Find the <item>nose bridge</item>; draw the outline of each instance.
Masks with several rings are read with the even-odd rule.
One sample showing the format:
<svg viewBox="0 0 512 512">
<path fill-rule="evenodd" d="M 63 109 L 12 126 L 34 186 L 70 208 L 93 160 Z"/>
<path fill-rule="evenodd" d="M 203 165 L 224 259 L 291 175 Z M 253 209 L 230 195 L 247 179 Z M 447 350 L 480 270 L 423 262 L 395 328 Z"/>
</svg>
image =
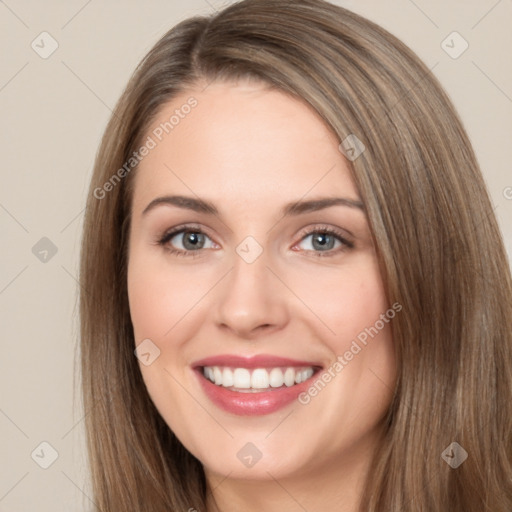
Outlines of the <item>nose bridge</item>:
<svg viewBox="0 0 512 512">
<path fill-rule="evenodd" d="M 218 298 L 216 302 L 216 321 L 217 325 L 227 328 L 242 337 L 251 336 L 258 328 L 277 329 L 283 326 L 287 322 L 288 314 L 284 292 L 278 281 L 268 267 L 269 259 L 266 252 L 252 237 L 248 237 L 237 246 L 232 263 L 232 268 L 220 288 Z"/>
</svg>

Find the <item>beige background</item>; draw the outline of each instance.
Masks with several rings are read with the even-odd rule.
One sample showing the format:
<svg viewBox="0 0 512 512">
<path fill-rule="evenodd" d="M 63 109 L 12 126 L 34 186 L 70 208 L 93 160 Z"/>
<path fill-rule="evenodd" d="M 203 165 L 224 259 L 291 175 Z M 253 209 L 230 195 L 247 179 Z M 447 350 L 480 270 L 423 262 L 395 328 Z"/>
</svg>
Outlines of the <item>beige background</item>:
<svg viewBox="0 0 512 512">
<path fill-rule="evenodd" d="M 136 64 L 163 33 L 179 21 L 194 14 L 209 14 L 223 4 L 213 0 L 153 0 L 149 2 L 84 0 L 62 1 L 9 0 L 0 3 L 0 40 L 3 58 L 0 73 L 1 147 L 0 225 L 3 249 L 0 253 L 1 372 L 0 424 L 1 442 L 0 512 L 29 511 L 48 512 L 93 510 L 88 483 L 83 440 L 83 413 L 77 392 L 74 410 L 74 362 L 77 340 L 76 310 L 78 250 L 86 191 L 96 150 L 110 112 Z M 441 80 L 461 114 L 479 157 L 506 241 L 508 253 L 512 254 L 512 171 L 512 69 L 510 53 L 512 46 L 512 0 L 441 1 L 413 0 L 382 1 L 374 0 L 346 1 L 337 2 L 381 24 L 413 48 Z M 470 44 L 467 50 L 455 60 L 440 47 L 443 40 L 455 30 Z M 51 46 L 47 38 L 43 49 L 38 35 L 45 30 L 58 42 L 58 49 L 45 60 L 30 47 L 33 40 L 46 52 Z M 39 261 L 45 254 L 31 249 L 43 237 L 49 238 L 58 250 L 54 257 L 49 251 L 46 262 Z M 39 465 L 51 462 L 52 450 L 39 443 L 48 442 L 59 456 L 47 470 Z M 462 40 L 448 38 L 452 52 L 461 48 Z"/>
</svg>

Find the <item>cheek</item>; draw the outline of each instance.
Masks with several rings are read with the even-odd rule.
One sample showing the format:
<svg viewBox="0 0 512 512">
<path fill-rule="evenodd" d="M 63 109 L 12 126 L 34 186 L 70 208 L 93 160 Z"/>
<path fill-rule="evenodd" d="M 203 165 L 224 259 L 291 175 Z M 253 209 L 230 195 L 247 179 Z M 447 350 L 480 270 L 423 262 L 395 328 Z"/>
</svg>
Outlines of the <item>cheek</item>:
<svg viewBox="0 0 512 512">
<path fill-rule="evenodd" d="M 318 276 L 305 291 L 312 302 L 308 303 L 329 330 L 323 329 L 322 340 L 331 353 L 331 360 L 328 367 L 299 398 L 299 403 L 303 405 L 309 416 L 316 419 L 308 435 L 314 436 L 316 426 L 321 425 L 325 432 L 325 451 L 343 449 L 349 446 L 355 446 L 360 437 L 374 431 L 387 410 L 396 378 L 396 364 L 392 334 L 392 321 L 401 309 L 388 304 L 377 261 L 361 258 L 357 263 L 338 272 L 331 272 L 331 278 Z"/>
<path fill-rule="evenodd" d="M 135 266 L 128 273 L 128 292 L 130 311 L 136 343 L 145 338 L 160 339 L 175 323 L 177 300 L 176 294 L 171 292 L 178 283 L 172 283 L 164 276 L 149 267 L 141 269 Z"/>
<path fill-rule="evenodd" d="M 302 291 L 303 296 L 308 298 L 308 305 L 317 315 L 323 325 L 318 332 L 331 354 L 331 374 L 325 376 L 326 381 L 335 382 L 334 386 L 330 386 L 331 400 L 345 402 L 342 410 L 356 412 L 350 403 L 356 396 L 358 405 L 364 404 L 367 409 L 363 416 L 367 414 L 369 419 L 382 414 L 381 405 L 388 401 L 389 390 L 393 388 L 396 375 L 396 366 L 394 346 L 392 338 L 392 327 L 393 319 L 402 308 L 388 304 L 378 264 L 372 254 L 334 272 L 331 268 L 329 273 L 316 275 L 314 280 L 308 280 Z"/>
<path fill-rule="evenodd" d="M 128 294 L 131 318 L 136 342 L 146 338 L 151 338 L 158 344 L 165 339 L 184 317 L 191 313 L 195 305 L 207 291 L 210 279 L 198 272 L 194 272 L 193 276 L 177 267 L 170 266 L 165 258 L 148 255 L 140 256 L 133 250 L 128 267 Z"/>
<path fill-rule="evenodd" d="M 342 340 L 352 340 L 358 337 L 363 338 L 366 330 L 372 327 L 389 308 L 379 276 L 368 271 L 368 274 L 358 275 L 353 277 L 348 281 L 347 286 L 338 292 L 339 296 L 337 302 L 338 306 L 336 311 L 331 310 L 332 320 L 335 325 L 334 329 Z M 382 325 L 380 330 L 384 330 Z"/>
<path fill-rule="evenodd" d="M 187 337 L 183 336 L 181 319 L 191 311 L 191 306 L 200 298 L 201 291 L 190 282 L 191 277 L 166 265 L 165 259 L 153 257 L 148 251 L 139 251 L 131 248 L 127 279 L 130 312 L 136 346 L 148 339 L 158 348 L 158 356 L 148 365 L 143 364 L 142 359 L 139 366 L 147 390 L 154 404 L 164 419 L 173 429 L 184 430 L 181 418 L 177 422 L 177 418 L 169 413 L 177 407 L 183 408 L 185 403 L 190 409 L 189 399 L 180 384 L 186 382 L 187 377 L 182 370 L 187 367 L 186 357 L 183 351 L 183 346 L 188 336 L 192 336 L 193 332 L 187 332 Z M 150 349 L 152 356 L 156 349 Z"/>
<path fill-rule="evenodd" d="M 367 329 L 373 326 L 389 308 L 377 263 L 374 258 L 370 256 L 358 258 L 355 262 L 337 269 L 329 268 L 315 274 L 313 278 L 296 275 L 296 283 L 302 283 L 299 296 L 304 297 L 304 301 L 324 326 L 322 338 L 337 355 L 350 347 L 350 342 Z M 381 326 L 380 330 L 386 330 Z"/>
</svg>

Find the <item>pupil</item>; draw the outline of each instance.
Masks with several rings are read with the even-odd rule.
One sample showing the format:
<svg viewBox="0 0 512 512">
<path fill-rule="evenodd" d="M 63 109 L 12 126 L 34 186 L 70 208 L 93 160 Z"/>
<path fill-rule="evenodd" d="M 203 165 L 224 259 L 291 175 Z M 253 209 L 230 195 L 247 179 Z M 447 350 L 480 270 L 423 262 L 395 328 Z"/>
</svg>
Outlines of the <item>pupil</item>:
<svg viewBox="0 0 512 512">
<path fill-rule="evenodd" d="M 333 239 L 332 239 L 331 235 L 324 233 L 320 233 L 315 236 L 313 240 L 313 244 L 314 246 L 318 246 L 314 248 L 327 249 L 332 248 L 332 243 Z M 328 242 L 330 241 L 331 243 Z"/>
<path fill-rule="evenodd" d="M 198 233 L 189 232 L 184 239 L 184 245 L 186 249 L 192 248 L 192 249 L 196 248 L 201 245 L 201 240 L 202 235 Z"/>
</svg>

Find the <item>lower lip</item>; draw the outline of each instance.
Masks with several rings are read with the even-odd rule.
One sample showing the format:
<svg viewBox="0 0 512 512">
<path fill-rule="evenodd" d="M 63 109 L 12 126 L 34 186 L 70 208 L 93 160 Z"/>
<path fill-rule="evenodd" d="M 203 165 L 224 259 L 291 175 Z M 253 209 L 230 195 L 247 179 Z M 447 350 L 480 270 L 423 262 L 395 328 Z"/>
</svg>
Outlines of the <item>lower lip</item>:
<svg viewBox="0 0 512 512">
<path fill-rule="evenodd" d="M 284 408 L 298 398 L 299 394 L 306 390 L 310 385 L 312 379 L 316 377 L 316 373 L 309 379 L 299 384 L 292 386 L 272 389 L 268 391 L 252 392 L 239 392 L 230 390 L 222 386 L 218 386 L 203 376 L 202 369 L 197 369 L 195 373 L 197 374 L 201 385 L 208 398 L 216 405 L 226 411 L 236 415 L 251 416 L 270 414 Z"/>
</svg>

